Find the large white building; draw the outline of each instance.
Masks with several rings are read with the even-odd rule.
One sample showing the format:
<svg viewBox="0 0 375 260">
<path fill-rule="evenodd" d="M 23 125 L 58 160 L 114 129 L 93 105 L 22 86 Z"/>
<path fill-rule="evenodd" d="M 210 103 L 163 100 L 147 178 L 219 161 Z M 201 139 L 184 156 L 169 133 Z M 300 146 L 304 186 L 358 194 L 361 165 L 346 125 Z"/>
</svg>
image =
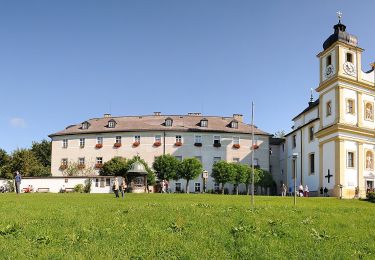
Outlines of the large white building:
<svg viewBox="0 0 375 260">
<path fill-rule="evenodd" d="M 358 45 L 358 38 L 346 32 L 346 26 L 340 22 L 334 26 L 334 33 L 324 42 L 322 51 L 317 56 L 320 62 L 319 71 L 320 79 L 319 86 L 315 89 L 319 95 L 319 99 L 315 101 L 311 100 L 308 107 L 294 118 L 293 130 L 286 137 L 286 156 L 281 159 L 286 160 L 287 175 L 286 180 L 287 185 L 293 189 L 294 175 L 298 184 L 308 185 L 312 193 L 319 194 L 321 189 L 327 188 L 329 196 L 340 196 L 342 190 L 343 197 L 352 198 L 356 196 L 364 197 L 367 190 L 374 188 L 374 163 L 375 141 L 374 105 L 375 97 L 375 80 L 374 65 L 367 71 L 363 70 L 361 60 L 363 50 Z"/>
<path fill-rule="evenodd" d="M 131 158 L 138 155 L 151 167 L 156 157 L 165 154 L 170 154 L 181 160 L 190 157 L 198 158 L 202 162 L 204 170 L 209 172 L 207 189 L 218 189 L 217 185 L 210 175 L 214 162 L 221 160 L 250 164 L 253 144 L 251 138 L 252 126 L 243 122 L 242 115 L 236 114 L 232 117 L 210 116 L 203 116 L 199 113 L 190 113 L 186 115 L 164 115 L 156 111 L 155 115 L 114 117 L 108 114 L 101 118 L 93 118 L 78 124 L 69 126 L 65 129 L 50 135 L 52 142 L 52 156 L 51 171 L 53 176 L 63 176 L 65 167 L 72 162 L 78 163 L 83 168 L 93 168 L 97 175 L 103 163 L 115 157 Z M 255 164 L 265 170 L 269 170 L 269 134 L 255 127 L 255 145 L 260 146 L 255 152 Z M 203 188 L 203 181 L 200 177 L 190 182 L 189 192 L 201 192 Z M 171 183 L 172 193 L 186 188 L 184 179 Z M 232 187 L 228 185 L 230 192 Z"/>
</svg>

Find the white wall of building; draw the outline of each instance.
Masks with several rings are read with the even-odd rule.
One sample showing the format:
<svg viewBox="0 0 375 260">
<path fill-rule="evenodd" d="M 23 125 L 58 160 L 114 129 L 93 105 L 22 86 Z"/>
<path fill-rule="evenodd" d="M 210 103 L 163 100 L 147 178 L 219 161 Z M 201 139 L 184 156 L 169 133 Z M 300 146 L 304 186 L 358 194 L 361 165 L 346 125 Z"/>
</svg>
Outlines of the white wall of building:
<svg viewBox="0 0 375 260">
<path fill-rule="evenodd" d="M 323 161 L 322 177 L 323 181 L 323 188 L 326 188 L 325 187 L 329 190 L 333 189 L 336 185 L 335 180 L 335 174 L 339 173 L 336 173 L 335 164 L 335 143 L 336 142 L 332 141 L 323 144 L 323 158 L 321 158 Z M 328 178 L 324 177 L 328 175 L 328 170 L 331 176 L 330 181 L 328 184 Z"/>
</svg>

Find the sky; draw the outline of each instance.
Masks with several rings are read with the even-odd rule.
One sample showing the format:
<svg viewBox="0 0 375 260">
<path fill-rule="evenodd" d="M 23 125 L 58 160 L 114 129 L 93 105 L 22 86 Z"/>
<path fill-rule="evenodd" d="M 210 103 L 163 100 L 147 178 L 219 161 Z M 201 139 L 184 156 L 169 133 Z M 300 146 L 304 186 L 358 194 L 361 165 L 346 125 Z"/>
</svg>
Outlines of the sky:
<svg viewBox="0 0 375 260">
<path fill-rule="evenodd" d="M 279 130 L 290 131 L 292 123 L 291 119 L 307 106 L 311 89 L 319 85 L 319 64 L 316 56 L 322 49 L 323 42 L 333 31 L 333 25 L 337 23 L 336 12 L 340 10 L 343 14 L 342 22 L 347 26 L 347 31 L 359 37 L 359 46 L 365 49 L 362 60 L 364 69 L 370 69 L 369 64 L 375 61 L 375 46 L 374 19 L 375 1 L 323 0 L 306 1 L 296 0 L 275 1 L 221 0 L 68 0 L 61 1 L 38 0 L 0 0 L 0 147 L 10 153 L 16 149 L 30 147 L 33 141 L 40 141 L 72 124 L 76 124 L 109 113 L 115 116 L 152 114 L 155 110 L 165 114 L 186 114 L 190 112 L 200 112 L 206 115 L 230 116 L 235 113 L 243 114 L 247 124 L 251 119 L 251 102 L 255 102 L 255 124 L 261 129 L 272 134 Z"/>
</svg>

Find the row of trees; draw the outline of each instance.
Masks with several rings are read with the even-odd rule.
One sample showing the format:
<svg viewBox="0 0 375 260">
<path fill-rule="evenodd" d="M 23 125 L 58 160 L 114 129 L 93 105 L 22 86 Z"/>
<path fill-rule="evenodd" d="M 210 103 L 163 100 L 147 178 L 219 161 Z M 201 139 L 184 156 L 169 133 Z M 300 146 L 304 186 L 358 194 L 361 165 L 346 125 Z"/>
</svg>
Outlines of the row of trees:
<svg viewBox="0 0 375 260">
<path fill-rule="evenodd" d="M 31 149 L 18 149 L 13 152 L 9 154 L 4 150 L 0 148 L 0 178 L 13 178 L 16 171 L 18 171 L 24 176 L 47 176 L 51 175 L 51 142 L 46 140 L 42 140 L 41 142 L 33 142 Z"/>
</svg>

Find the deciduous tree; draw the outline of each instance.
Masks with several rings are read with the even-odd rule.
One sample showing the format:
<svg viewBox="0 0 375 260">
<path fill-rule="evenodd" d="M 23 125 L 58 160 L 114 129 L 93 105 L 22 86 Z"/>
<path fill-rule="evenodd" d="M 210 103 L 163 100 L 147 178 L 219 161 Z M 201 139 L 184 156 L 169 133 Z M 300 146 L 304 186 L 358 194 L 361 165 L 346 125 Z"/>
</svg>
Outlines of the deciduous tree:
<svg viewBox="0 0 375 260">
<path fill-rule="evenodd" d="M 178 170 L 178 177 L 186 180 L 186 193 L 189 193 L 189 181 L 196 178 L 202 173 L 203 169 L 202 163 L 197 159 L 195 158 L 185 158 L 180 164 Z"/>
<path fill-rule="evenodd" d="M 232 181 L 234 176 L 236 172 L 234 165 L 225 161 L 217 161 L 213 166 L 213 167 L 211 175 L 215 180 L 216 182 L 221 184 L 222 186 L 222 194 L 224 194 L 224 187 L 225 183 L 230 182 Z"/>
<path fill-rule="evenodd" d="M 177 179 L 177 170 L 180 163 L 180 161 L 173 156 L 168 154 L 167 155 L 163 155 L 156 158 L 153 164 L 153 168 L 155 172 L 160 180 L 164 180 Z"/>
</svg>

